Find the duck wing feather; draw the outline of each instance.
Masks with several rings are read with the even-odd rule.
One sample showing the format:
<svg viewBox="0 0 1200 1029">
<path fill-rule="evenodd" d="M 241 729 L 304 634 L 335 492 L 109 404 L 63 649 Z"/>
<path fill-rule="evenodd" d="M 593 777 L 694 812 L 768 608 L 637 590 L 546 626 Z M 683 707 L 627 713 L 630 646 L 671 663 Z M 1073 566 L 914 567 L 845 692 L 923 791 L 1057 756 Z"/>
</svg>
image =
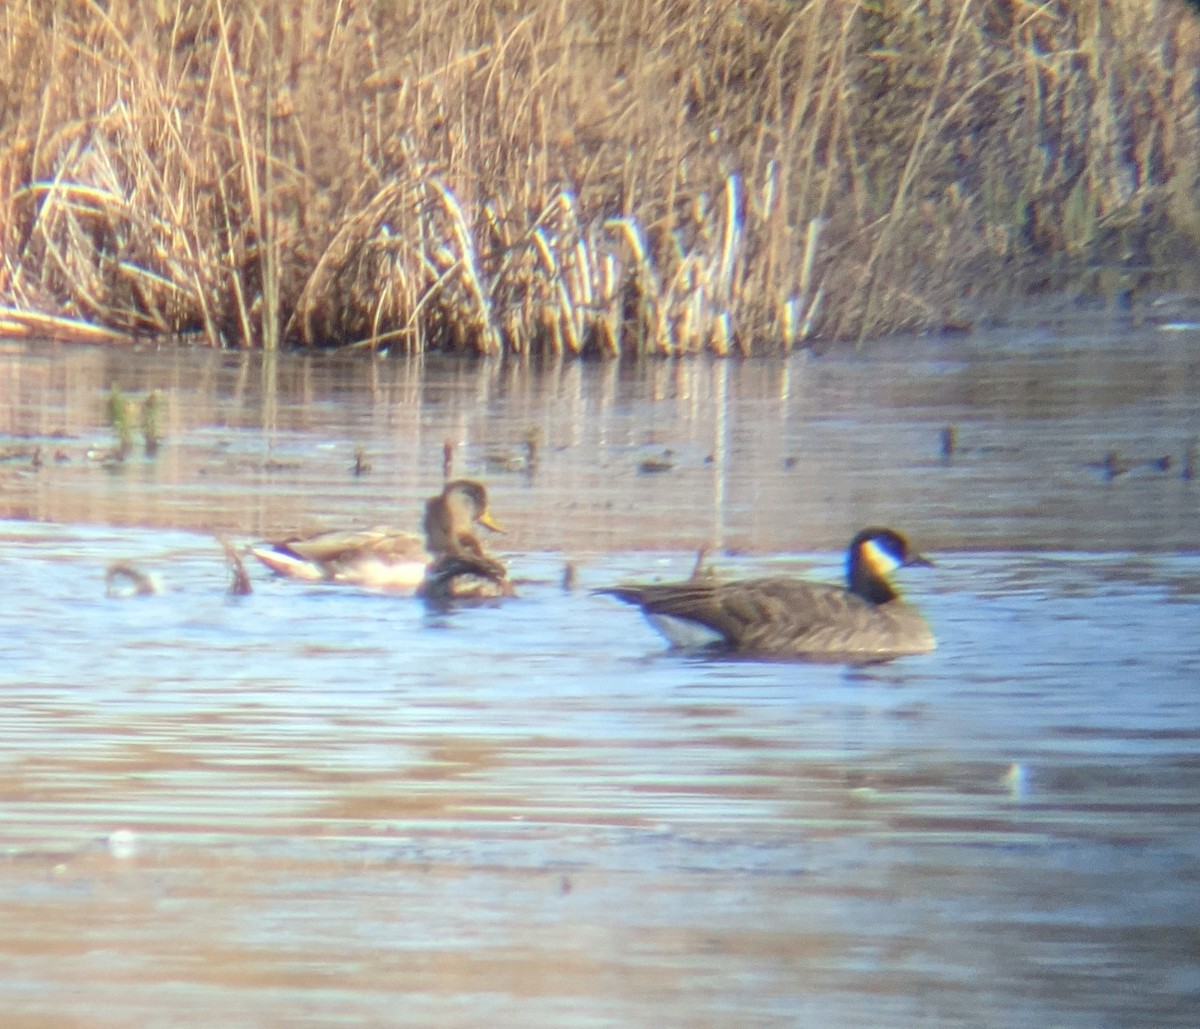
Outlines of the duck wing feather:
<svg viewBox="0 0 1200 1029">
<path fill-rule="evenodd" d="M 424 559 L 424 548 L 420 537 L 385 526 L 362 530 L 335 530 L 311 537 L 283 541 L 276 546 L 305 560 L 321 564 L 339 563 L 347 560 L 369 556 L 386 561 L 409 560 L 417 561 Z"/>
</svg>

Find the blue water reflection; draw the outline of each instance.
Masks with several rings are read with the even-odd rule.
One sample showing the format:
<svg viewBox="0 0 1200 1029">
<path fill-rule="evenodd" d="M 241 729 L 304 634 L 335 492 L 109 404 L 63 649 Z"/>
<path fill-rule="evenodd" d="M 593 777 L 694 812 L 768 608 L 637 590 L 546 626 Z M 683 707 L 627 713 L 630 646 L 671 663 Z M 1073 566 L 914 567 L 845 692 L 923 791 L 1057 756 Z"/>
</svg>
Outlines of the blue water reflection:
<svg viewBox="0 0 1200 1029">
<path fill-rule="evenodd" d="M 1102 478 L 1086 467 L 1107 432 L 1130 455 L 1178 444 L 1197 419 L 1194 399 L 1137 382 L 1121 392 L 1126 350 L 1081 385 L 1070 347 L 1048 355 L 1014 346 L 987 389 L 969 342 L 953 355 L 927 348 L 925 365 L 836 359 L 793 365 L 559 369 L 553 389 L 538 377 L 443 369 L 427 383 L 388 367 L 305 380 L 311 362 L 283 363 L 269 428 L 259 393 L 222 388 L 210 424 L 184 403 L 161 462 L 110 473 L 74 456 L 105 432 L 81 413 L 108 385 L 36 364 L 52 401 L 9 400 L 9 421 L 66 427 L 73 460 L 59 472 L 3 462 L 4 503 L 39 517 L 0 521 L 4 630 L 0 643 L 0 995 L 13 1019 L 110 1024 L 412 1023 L 466 1025 L 1191 1025 L 1200 995 L 1200 697 L 1195 485 L 1174 474 Z M 846 524 L 880 520 L 887 510 L 938 562 L 903 582 L 940 637 L 936 653 L 865 668 L 726 660 L 670 651 L 636 611 L 589 590 L 626 578 L 686 577 L 714 525 L 726 535 L 710 557 L 720 575 L 782 570 L 836 579 Z M 441 443 L 456 425 L 463 471 L 488 475 L 519 597 L 503 604 L 432 613 L 412 598 L 278 580 L 255 568 L 252 595 L 229 598 L 223 552 L 209 528 L 243 541 L 270 525 L 411 511 L 440 472 Z M 534 412 L 547 412 L 548 442 L 535 475 L 482 470 L 484 446 L 515 443 Z M 156 596 L 107 599 L 103 573 L 119 559 L 160 577 Z M 371 477 L 348 475 L 356 430 L 374 451 Z M 938 427 L 953 420 L 964 450 L 948 461 L 936 454 Z M 182 391 L 200 358 L 164 357 Z M 671 470 L 639 475 L 637 461 L 667 449 Z M 705 395 L 725 389 L 724 423 L 713 426 Z M 244 376 L 246 365 L 224 357 L 211 376 Z M 1166 367 L 1184 356 L 1141 353 L 1141 367 Z M 94 503 L 95 524 L 58 515 Z M 570 559 L 577 586 L 560 585 Z"/>
</svg>

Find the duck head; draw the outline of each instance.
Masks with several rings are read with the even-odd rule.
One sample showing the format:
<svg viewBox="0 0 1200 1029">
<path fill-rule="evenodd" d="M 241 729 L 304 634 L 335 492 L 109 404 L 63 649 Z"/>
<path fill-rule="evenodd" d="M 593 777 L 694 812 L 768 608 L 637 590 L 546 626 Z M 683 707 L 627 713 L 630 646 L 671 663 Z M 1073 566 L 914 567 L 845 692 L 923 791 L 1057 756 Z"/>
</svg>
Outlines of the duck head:
<svg viewBox="0 0 1200 1029">
<path fill-rule="evenodd" d="M 473 526 L 477 524 L 496 532 L 504 532 L 503 528 L 493 519 L 488 509 L 487 489 L 478 481 L 462 479 L 447 483 L 441 494 L 427 500 L 423 525 L 426 536 L 426 548 L 432 554 L 452 553 L 463 549 L 461 540 L 474 540 Z M 478 544 L 476 540 L 474 546 L 466 549 L 477 550 Z"/>
</svg>

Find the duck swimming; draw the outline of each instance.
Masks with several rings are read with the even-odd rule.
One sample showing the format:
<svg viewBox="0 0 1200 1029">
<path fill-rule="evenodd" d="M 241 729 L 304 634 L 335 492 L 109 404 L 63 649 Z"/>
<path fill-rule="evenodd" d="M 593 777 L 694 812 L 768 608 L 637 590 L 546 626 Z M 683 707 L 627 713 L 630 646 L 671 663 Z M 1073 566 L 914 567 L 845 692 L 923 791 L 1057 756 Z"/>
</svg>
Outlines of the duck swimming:
<svg viewBox="0 0 1200 1029">
<path fill-rule="evenodd" d="M 435 604 L 443 604 L 451 601 L 478 600 L 514 596 L 515 592 L 508 578 L 507 567 L 500 561 L 484 553 L 476 540 L 477 549 L 463 548 L 457 552 L 438 555 L 427 567 L 424 580 L 417 591 L 418 595 Z"/>
<path fill-rule="evenodd" d="M 417 594 L 434 603 L 514 596 L 505 564 L 487 554 L 471 526 L 476 522 L 496 532 L 505 531 L 488 515 L 486 491 L 481 484 L 468 480 L 460 480 L 447 486 L 442 495 L 427 501 L 423 526 L 426 534 L 425 545 L 432 558 L 425 571 Z"/>
<path fill-rule="evenodd" d="M 597 591 L 640 606 L 648 619 L 674 645 L 684 647 L 707 645 L 744 656 L 867 663 L 931 651 L 937 645 L 931 630 L 918 609 L 901 599 L 889 579 L 890 573 L 903 566 L 927 566 L 932 563 L 911 548 L 903 536 L 889 528 L 866 528 L 855 536 L 847 550 L 847 587 L 778 576 L 728 582 L 700 579 L 668 584 L 622 585 Z"/>
<path fill-rule="evenodd" d="M 306 537 L 293 537 L 250 548 L 250 553 L 273 571 L 283 576 L 308 581 L 326 581 L 413 591 L 424 584 L 428 568 L 441 554 L 476 551 L 482 556 L 482 548 L 472 530 L 476 523 L 494 531 L 503 531 L 490 515 L 486 488 L 480 483 L 466 479 L 449 482 L 439 495 L 427 500 L 424 521 L 425 540 L 411 533 L 386 526 L 357 530 L 334 530 Z"/>
</svg>

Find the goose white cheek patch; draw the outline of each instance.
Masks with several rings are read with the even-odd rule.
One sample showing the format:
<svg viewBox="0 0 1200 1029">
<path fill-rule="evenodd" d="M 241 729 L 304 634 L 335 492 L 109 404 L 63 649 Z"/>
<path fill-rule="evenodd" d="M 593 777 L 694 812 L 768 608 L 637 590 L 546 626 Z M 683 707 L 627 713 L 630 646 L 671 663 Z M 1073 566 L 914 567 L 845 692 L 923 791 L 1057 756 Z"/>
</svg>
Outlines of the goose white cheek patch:
<svg viewBox="0 0 1200 1029">
<path fill-rule="evenodd" d="M 862 554 L 868 565 L 879 575 L 886 576 L 899 567 L 902 563 L 898 558 L 873 540 L 869 540 L 862 544 Z"/>
</svg>

